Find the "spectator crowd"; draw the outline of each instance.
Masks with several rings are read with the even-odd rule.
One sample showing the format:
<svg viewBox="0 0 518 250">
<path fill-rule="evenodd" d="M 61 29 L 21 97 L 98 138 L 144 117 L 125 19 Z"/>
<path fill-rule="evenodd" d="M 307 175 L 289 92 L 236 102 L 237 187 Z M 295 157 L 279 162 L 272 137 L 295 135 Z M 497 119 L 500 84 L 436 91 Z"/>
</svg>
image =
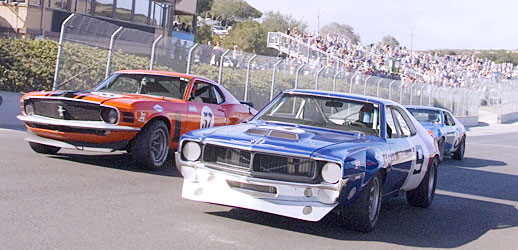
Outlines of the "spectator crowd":
<svg viewBox="0 0 518 250">
<path fill-rule="evenodd" d="M 514 74 L 514 67 L 512 63 L 504 63 L 498 64 L 491 60 L 477 58 L 473 55 L 451 55 L 435 52 L 413 51 L 405 47 L 395 46 L 385 43 L 364 45 L 351 41 L 344 36 L 336 35 L 318 35 L 308 32 L 301 33 L 295 29 L 286 31 L 286 35 L 290 36 L 289 42 L 290 50 L 296 50 L 303 51 L 302 55 L 308 51 L 307 55 L 312 59 L 308 61 L 315 72 L 323 67 L 330 69 L 337 68 L 351 72 L 355 71 L 370 75 L 396 79 L 406 82 L 429 83 L 444 86 L 463 87 L 470 84 L 472 79 L 504 79 L 517 78 Z"/>
</svg>

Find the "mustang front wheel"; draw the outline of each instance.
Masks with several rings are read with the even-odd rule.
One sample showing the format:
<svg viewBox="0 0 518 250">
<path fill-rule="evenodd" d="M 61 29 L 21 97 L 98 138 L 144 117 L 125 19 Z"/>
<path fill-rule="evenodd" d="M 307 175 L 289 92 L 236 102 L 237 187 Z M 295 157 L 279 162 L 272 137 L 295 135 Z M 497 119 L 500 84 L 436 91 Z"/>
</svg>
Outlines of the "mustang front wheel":
<svg viewBox="0 0 518 250">
<path fill-rule="evenodd" d="M 38 153 L 47 154 L 55 154 L 62 148 L 58 147 L 32 142 L 29 142 L 29 144 L 32 150 Z"/>
<path fill-rule="evenodd" d="M 351 226 L 353 230 L 364 232 L 369 232 L 373 230 L 378 220 L 381 208 L 382 194 L 381 190 L 382 184 L 380 173 L 378 173 L 373 176 L 371 180 L 363 190 L 356 201 L 351 205 L 342 207 L 341 215 L 344 223 Z"/>
<path fill-rule="evenodd" d="M 137 136 L 133 143 L 133 146 L 131 152 L 134 159 L 141 167 L 153 170 L 161 169 L 164 165 L 168 156 L 169 150 L 169 131 L 167 126 L 161 121 L 154 121 L 147 125 Z"/>
</svg>

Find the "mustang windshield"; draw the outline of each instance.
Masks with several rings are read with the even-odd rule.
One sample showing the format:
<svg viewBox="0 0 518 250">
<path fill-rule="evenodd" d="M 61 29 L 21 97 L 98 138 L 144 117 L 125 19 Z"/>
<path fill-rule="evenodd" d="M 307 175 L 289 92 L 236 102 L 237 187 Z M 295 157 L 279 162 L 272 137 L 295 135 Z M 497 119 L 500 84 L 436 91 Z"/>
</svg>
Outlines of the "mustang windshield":
<svg viewBox="0 0 518 250">
<path fill-rule="evenodd" d="M 420 122 L 439 124 L 441 123 L 441 117 L 440 112 L 435 110 L 417 109 L 409 108 L 408 111 Z"/>
<path fill-rule="evenodd" d="M 286 94 L 269 105 L 254 118 L 267 121 L 274 121 L 291 123 L 331 129 L 361 133 L 377 136 L 379 136 L 379 129 L 380 117 L 378 104 L 330 97 L 323 97 L 307 95 Z"/>
<path fill-rule="evenodd" d="M 126 93 L 145 94 L 169 97 L 179 99 L 183 99 L 185 94 L 186 89 L 189 83 L 190 79 L 181 77 L 156 75 L 140 74 L 114 74 L 99 85 L 94 91 L 117 93 Z"/>
</svg>

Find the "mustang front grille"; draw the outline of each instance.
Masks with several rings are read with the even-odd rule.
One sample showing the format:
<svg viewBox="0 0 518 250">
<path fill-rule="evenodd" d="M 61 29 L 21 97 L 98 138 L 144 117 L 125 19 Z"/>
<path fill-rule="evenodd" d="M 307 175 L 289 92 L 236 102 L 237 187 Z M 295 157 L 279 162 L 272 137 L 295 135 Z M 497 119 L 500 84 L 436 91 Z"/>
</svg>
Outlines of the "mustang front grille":
<svg viewBox="0 0 518 250">
<path fill-rule="evenodd" d="M 99 104 L 84 102 L 67 100 L 53 99 L 34 99 L 29 100 L 33 102 L 34 108 L 34 114 L 46 117 L 59 119 L 70 120 L 97 121 L 101 121 L 100 112 L 100 106 Z"/>
<path fill-rule="evenodd" d="M 214 145 L 207 144 L 204 148 L 203 155 L 203 161 L 209 164 L 209 166 L 216 168 L 220 168 L 231 172 L 235 172 L 241 174 L 250 174 L 250 164 L 251 154 L 250 152 L 237 149 L 222 147 Z M 216 163 L 212 165 L 209 163 Z"/>
</svg>

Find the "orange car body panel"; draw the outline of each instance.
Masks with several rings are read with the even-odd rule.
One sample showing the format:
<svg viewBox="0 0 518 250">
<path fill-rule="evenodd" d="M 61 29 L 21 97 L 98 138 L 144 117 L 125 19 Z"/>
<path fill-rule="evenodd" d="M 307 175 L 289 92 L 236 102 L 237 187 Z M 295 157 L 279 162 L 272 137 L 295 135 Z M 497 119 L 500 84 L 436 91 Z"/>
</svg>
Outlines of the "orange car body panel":
<svg viewBox="0 0 518 250">
<path fill-rule="evenodd" d="M 201 111 L 208 107 L 214 114 L 213 126 L 229 125 L 239 123 L 249 119 L 258 112 L 254 109 L 241 103 L 226 90 L 213 81 L 201 77 L 178 73 L 160 71 L 138 70 L 123 70 L 115 73 L 124 74 L 144 74 L 165 76 L 182 77 L 190 80 L 182 100 L 167 97 L 141 94 L 86 92 L 79 92 L 63 97 L 63 91 L 41 92 L 29 92 L 20 99 L 22 112 L 22 116 L 26 116 L 24 109 L 24 100 L 31 98 L 46 98 L 50 99 L 57 98 L 64 100 L 72 100 L 84 102 L 97 103 L 103 106 L 114 107 L 122 114 L 133 114 L 133 122 L 125 122 L 120 114 L 118 126 L 123 126 L 143 129 L 151 120 L 161 119 L 168 124 L 170 136 L 170 148 L 175 149 L 181 134 L 200 128 L 202 123 Z M 99 145 L 125 141 L 129 142 L 137 135 L 139 131 L 131 131 L 103 130 L 98 134 L 79 132 L 63 131 L 45 128 L 40 128 L 28 125 L 26 121 L 26 128 L 38 136 L 45 138 L 66 142 L 73 141 L 79 141 Z M 201 81 L 218 87 L 224 95 L 225 102 L 221 104 L 213 104 L 188 101 L 194 81 Z"/>
</svg>

